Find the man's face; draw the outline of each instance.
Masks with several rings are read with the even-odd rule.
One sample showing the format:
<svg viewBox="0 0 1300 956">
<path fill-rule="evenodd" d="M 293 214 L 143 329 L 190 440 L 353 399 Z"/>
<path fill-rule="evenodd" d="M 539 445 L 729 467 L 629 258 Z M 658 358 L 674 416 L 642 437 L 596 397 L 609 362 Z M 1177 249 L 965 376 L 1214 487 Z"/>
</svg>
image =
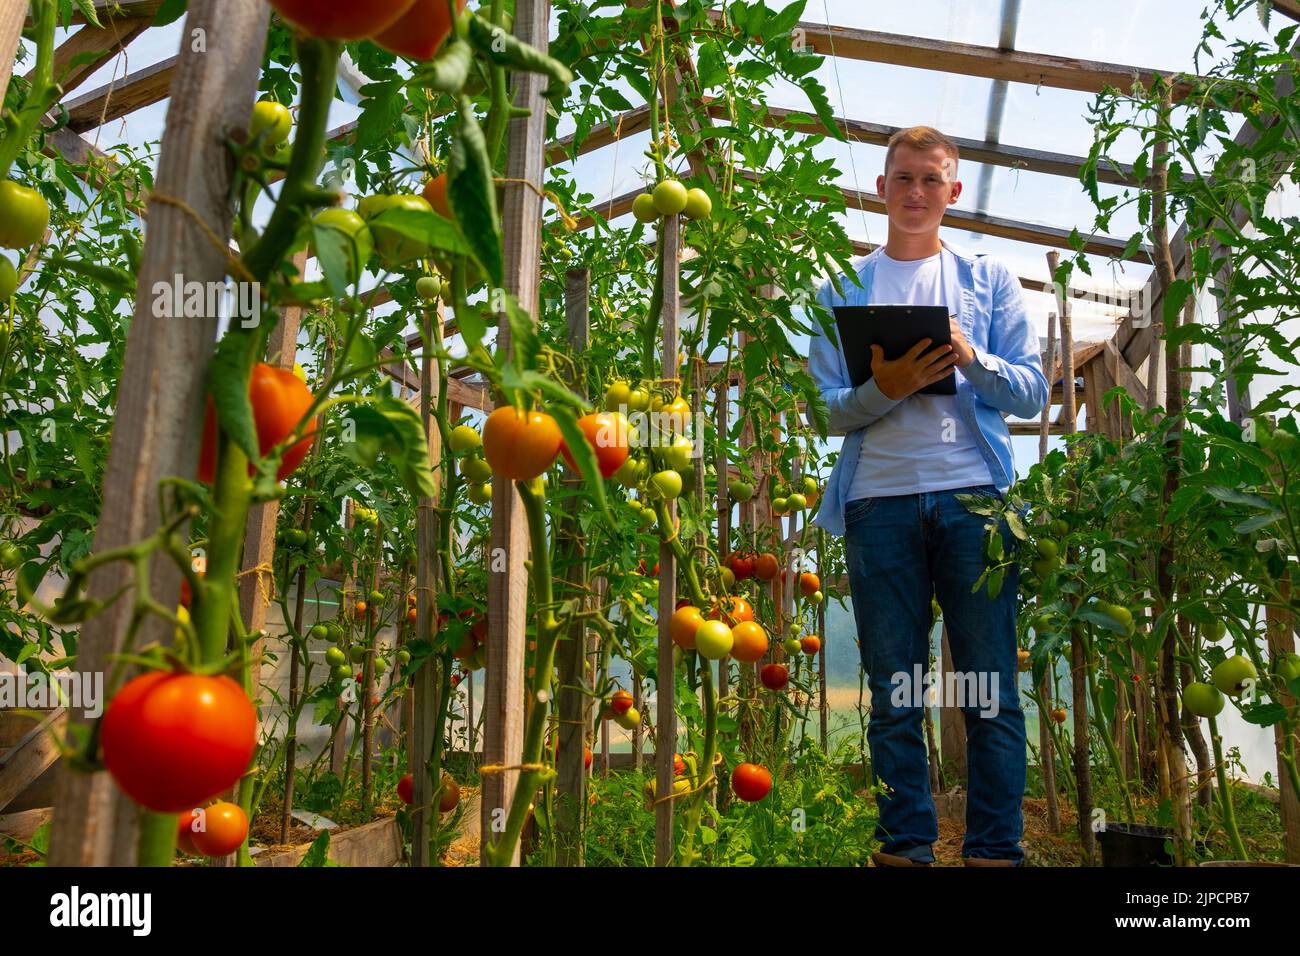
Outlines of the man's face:
<svg viewBox="0 0 1300 956">
<path fill-rule="evenodd" d="M 948 206 L 957 201 L 963 186 L 956 178 L 956 163 L 941 146 L 921 151 L 903 143 L 896 147 L 887 175 L 877 178 L 877 191 L 884 200 L 891 228 L 910 234 L 925 234 L 937 231 Z"/>
</svg>

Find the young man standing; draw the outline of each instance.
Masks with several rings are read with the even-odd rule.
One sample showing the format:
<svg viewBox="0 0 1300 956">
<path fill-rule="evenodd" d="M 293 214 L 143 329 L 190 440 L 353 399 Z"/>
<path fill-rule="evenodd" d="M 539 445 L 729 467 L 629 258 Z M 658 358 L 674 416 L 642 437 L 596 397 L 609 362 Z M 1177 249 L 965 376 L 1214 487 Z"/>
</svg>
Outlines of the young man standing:
<svg viewBox="0 0 1300 956">
<path fill-rule="evenodd" d="M 964 856 L 968 865 L 1020 865 L 1026 764 L 1026 729 L 1019 701 L 1015 618 L 1018 577 L 1010 572 L 997 599 L 970 590 L 985 568 L 986 518 L 968 512 L 956 494 L 1002 496 L 1014 481 L 1011 443 L 1003 412 L 1032 419 L 1049 399 L 1038 346 L 1017 278 L 998 261 L 958 250 L 939 239 L 941 219 L 963 190 L 956 177 L 958 149 L 946 136 L 926 126 L 896 132 L 889 142 L 884 174 L 876 180 L 889 219 L 887 243 L 867 257 L 842 300 L 828 283 L 817 295 L 821 305 L 944 305 L 950 312 L 951 346 L 934 346 L 925 338 L 898 360 L 886 361 L 878 346 L 873 347 L 872 378 L 854 388 L 840 347 L 819 332 L 812 337 L 809 368 L 829 409 L 831 432 L 847 435 L 814 523 L 843 536 L 862 661 L 872 694 L 868 738 L 874 771 L 881 786 L 878 865 L 914 866 L 932 863 L 938 823 L 931 792 L 919 694 L 894 692 L 928 667 L 933 593 L 944 612 L 955 671 L 995 690 L 995 703 L 961 700 L 967 735 L 968 796 Z M 956 375 L 956 396 L 914 393 L 950 375 Z M 1014 542 L 1004 525 L 1002 535 L 1009 552 Z"/>
</svg>

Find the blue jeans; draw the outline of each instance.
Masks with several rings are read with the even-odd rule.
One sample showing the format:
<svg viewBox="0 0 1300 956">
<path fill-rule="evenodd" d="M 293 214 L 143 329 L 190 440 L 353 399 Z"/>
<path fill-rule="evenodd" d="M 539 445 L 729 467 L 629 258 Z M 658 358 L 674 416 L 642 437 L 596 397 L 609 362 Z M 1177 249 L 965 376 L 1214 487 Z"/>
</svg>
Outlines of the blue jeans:
<svg viewBox="0 0 1300 956">
<path fill-rule="evenodd" d="M 972 677 L 979 690 L 960 701 L 966 725 L 968 785 L 964 856 L 1022 861 L 1022 801 L 1026 784 L 1026 727 L 1019 700 L 1016 634 L 1017 572 L 1012 564 L 999 596 L 991 601 L 984 587 L 972 595 L 971 588 L 985 568 L 986 517 L 970 513 L 955 496 L 961 493 L 999 496 L 993 485 L 938 492 L 853 500 L 846 505 L 846 557 L 862 661 L 872 695 L 868 739 L 875 776 L 889 790 L 878 798 L 879 820 L 877 831 L 884 852 L 932 862 L 931 844 L 938 838 L 937 817 L 931 792 L 919 694 L 912 695 L 915 676 L 927 671 L 932 625 L 931 590 L 943 609 L 955 672 Z M 1003 521 L 1001 532 L 1008 556 L 1018 544 Z"/>
</svg>

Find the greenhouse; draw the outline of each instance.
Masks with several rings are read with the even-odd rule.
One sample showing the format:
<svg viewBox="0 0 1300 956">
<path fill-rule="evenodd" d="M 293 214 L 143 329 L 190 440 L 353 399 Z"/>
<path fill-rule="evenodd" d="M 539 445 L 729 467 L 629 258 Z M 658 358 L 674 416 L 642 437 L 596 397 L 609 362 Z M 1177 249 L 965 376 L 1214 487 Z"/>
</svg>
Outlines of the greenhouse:
<svg viewBox="0 0 1300 956">
<path fill-rule="evenodd" d="M 0 0 L 0 402 L 0 872 L 93 868 L 796 867 L 1222 868 L 1300 866 L 1300 664 L 1295 634 L 1299 518 L 1300 106 L 1294 87 L 1300 7 L 1296 0 L 920 0 L 906 5 L 848 0 Z M 50 925 L 93 925 L 74 884 L 60 876 Z"/>
</svg>

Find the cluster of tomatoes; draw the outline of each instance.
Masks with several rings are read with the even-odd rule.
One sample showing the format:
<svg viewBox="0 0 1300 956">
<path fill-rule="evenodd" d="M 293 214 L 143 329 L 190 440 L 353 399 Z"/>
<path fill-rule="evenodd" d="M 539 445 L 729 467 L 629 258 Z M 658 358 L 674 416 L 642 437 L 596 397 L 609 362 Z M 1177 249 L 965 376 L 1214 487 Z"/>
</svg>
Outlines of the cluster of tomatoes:
<svg viewBox="0 0 1300 956">
<path fill-rule="evenodd" d="M 460 803 L 460 788 L 456 780 L 449 774 L 444 773 L 441 779 L 441 784 L 439 802 L 439 812 L 444 813 L 452 812 Z M 400 778 L 396 786 L 396 791 L 399 798 L 403 803 L 409 806 L 413 803 L 414 796 L 413 792 L 414 778 L 412 773 L 408 773 Z"/>
<path fill-rule="evenodd" d="M 681 215 L 694 220 L 709 220 L 712 214 L 712 199 L 706 191 L 698 187 L 689 189 L 676 179 L 664 179 L 655 185 L 652 191 L 638 195 L 634 200 L 632 209 L 634 217 L 642 223 L 652 223 L 661 218 Z"/>
</svg>

